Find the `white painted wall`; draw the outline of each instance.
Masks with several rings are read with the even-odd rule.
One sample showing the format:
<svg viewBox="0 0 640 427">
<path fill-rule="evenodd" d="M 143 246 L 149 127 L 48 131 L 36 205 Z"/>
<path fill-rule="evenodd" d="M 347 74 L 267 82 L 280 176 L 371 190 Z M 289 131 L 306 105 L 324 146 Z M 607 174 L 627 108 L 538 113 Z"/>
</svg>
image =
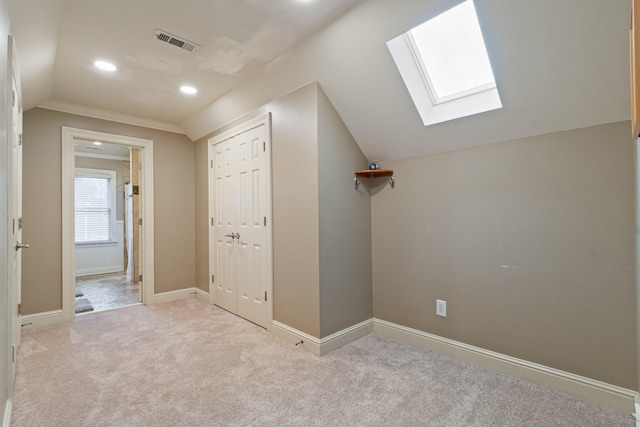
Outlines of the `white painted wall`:
<svg viewBox="0 0 640 427">
<path fill-rule="evenodd" d="M 82 244 L 76 244 L 76 277 L 97 274 L 124 271 L 124 221 L 116 221 L 116 241 L 112 243 Z"/>
</svg>

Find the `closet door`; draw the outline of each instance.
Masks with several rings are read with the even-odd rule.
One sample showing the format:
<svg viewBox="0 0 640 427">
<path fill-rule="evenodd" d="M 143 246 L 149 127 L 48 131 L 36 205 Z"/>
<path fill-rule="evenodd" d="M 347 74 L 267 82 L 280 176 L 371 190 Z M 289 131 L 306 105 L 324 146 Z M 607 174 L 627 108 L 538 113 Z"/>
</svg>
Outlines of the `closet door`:
<svg viewBox="0 0 640 427">
<path fill-rule="evenodd" d="M 237 286 L 236 271 L 236 255 L 235 251 L 236 245 L 234 236 L 237 228 L 236 220 L 237 202 L 237 146 L 233 138 L 213 146 L 213 165 L 214 173 L 213 177 L 214 195 L 214 243 L 213 247 L 214 257 L 213 263 L 216 274 L 214 285 L 214 294 L 215 304 L 231 312 L 236 313 L 236 290 Z"/>
<path fill-rule="evenodd" d="M 237 266 L 237 314 L 259 325 L 266 327 L 268 322 L 267 289 L 268 282 L 267 255 L 267 235 L 266 218 L 267 184 L 265 126 L 261 125 L 245 132 L 234 138 L 238 151 L 237 177 L 238 185 L 238 199 L 237 224 L 236 231 L 239 235 L 236 240 Z"/>
<path fill-rule="evenodd" d="M 266 125 L 260 125 L 212 146 L 213 186 L 213 268 L 215 272 L 215 279 L 213 284 L 215 304 L 231 312 L 239 315 L 265 328 L 269 321 L 269 303 L 268 298 L 270 250 L 268 243 L 267 213 L 268 207 L 268 181 L 266 135 Z"/>
</svg>

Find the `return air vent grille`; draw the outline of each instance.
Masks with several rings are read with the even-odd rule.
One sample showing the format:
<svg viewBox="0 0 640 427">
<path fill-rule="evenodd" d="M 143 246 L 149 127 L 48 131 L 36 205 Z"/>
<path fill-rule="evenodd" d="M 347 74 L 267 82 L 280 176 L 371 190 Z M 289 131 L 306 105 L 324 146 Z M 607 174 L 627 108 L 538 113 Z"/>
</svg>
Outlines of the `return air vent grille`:
<svg viewBox="0 0 640 427">
<path fill-rule="evenodd" d="M 195 52 L 202 46 L 198 44 L 179 37 L 162 30 L 156 29 L 154 36 L 157 40 L 164 42 L 190 52 Z"/>
</svg>

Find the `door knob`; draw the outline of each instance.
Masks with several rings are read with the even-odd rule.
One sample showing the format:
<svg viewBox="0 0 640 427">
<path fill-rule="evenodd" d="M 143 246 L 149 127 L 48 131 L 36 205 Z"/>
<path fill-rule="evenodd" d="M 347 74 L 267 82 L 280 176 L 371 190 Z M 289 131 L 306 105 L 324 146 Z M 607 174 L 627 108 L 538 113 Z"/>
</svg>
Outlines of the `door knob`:
<svg viewBox="0 0 640 427">
<path fill-rule="evenodd" d="M 17 250 L 22 249 L 26 249 L 30 247 L 30 244 L 26 243 L 24 243 L 16 242 L 15 249 Z"/>
<path fill-rule="evenodd" d="M 229 237 L 233 239 L 235 238 L 235 233 L 231 233 L 233 234 L 226 234 L 225 237 Z"/>
</svg>

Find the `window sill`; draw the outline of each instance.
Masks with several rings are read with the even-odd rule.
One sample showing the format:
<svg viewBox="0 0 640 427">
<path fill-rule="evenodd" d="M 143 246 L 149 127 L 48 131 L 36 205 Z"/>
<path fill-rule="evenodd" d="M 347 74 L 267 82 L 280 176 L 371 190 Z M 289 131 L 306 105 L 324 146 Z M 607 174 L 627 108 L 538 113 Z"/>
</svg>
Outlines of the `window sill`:
<svg viewBox="0 0 640 427">
<path fill-rule="evenodd" d="M 112 246 L 116 246 L 118 243 L 118 241 L 112 240 L 110 241 L 106 241 L 84 242 L 75 242 L 75 246 L 78 247 L 91 247 Z"/>
</svg>

